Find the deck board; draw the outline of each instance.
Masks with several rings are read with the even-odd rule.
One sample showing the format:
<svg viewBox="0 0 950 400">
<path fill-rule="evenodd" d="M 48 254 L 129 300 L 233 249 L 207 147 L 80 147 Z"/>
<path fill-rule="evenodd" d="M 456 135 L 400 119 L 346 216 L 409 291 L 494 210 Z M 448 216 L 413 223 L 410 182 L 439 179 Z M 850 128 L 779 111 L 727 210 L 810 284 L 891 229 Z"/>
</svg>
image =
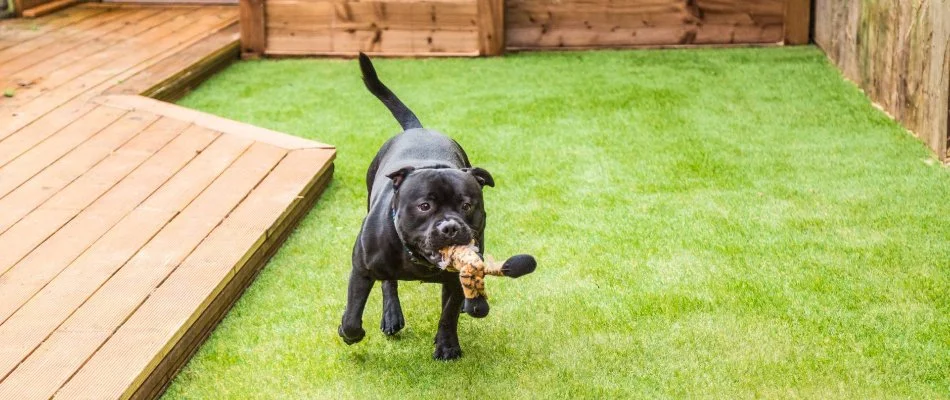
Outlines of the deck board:
<svg viewBox="0 0 950 400">
<path fill-rule="evenodd" d="M 29 53 L 29 56 L 19 56 L 16 62 L 0 66 L 0 74 L 4 73 L 3 69 L 20 71 L 0 81 L 0 86 L 19 88 L 14 100 L 22 103 L 26 94 L 38 93 L 68 81 L 82 73 L 95 67 L 96 55 L 101 53 L 100 57 L 113 56 L 118 43 L 164 22 L 180 14 L 178 10 L 165 11 L 154 9 L 145 9 L 128 12 L 112 12 L 107 15 L 115 17 L 110 21 L 68 38 L 57 38 L 54 43 Z"/>
<path fill-rule="evenodd" d="M 56 55 L 69 54 L 68 51 L 86 41 L 94 39 L 97 33 L 102 34 L 108 32 L 102 28 L 111 22 L 124 15 L 118 13 L 110 13 L 99 18 L 88 18 L 73 24 L 70 30 L 79 31 L 74 35 L 54 33 L 48 33 L 32 40 L 26 41 L 14 46 L 0 50 L 0 76 L 9 77 L 12 72 L 26 72 L 27 68 L 42 62 Z"/>
<path fill-rule="evenodd" d="M 115 151 L 127 151 L 121 146 L 154 122 L 159 117 L 147 113 L 131 112 L 115 123 L 104 129 L 92 139 L 84 143 L 6 196 L 0 198 L 0 209 L 5 210 L 0 216 L 0 232 L 4 231 L 58 192 L 88 171 Z M 137 146 L 140 141 L 131 143 L 130 148 Z"/>
<path fill-rule="evenodd" d="M 267 228 L 279 223 L 286 210 L 287 203 L 298 199 L 306 187 L 307 177 L 325 167 L 327 159 L 305 151 L 289 155 L 248 197 L 221 226 L 217 227 L 198 247 L 154 292 L 95 354 L 78 373 L 58 394 L 68 398 L 89 396 L 100 394 L 110 397 L 131 396 L 128 388 L 137 387 L 133 383 L 144 380 L 148 372 L 156 367 L 159 360 L 184 333 L 183 327 L 187 327 L 224 287 L 233 275 L 233 266 L 250 257 L 267 238 Z"/>
<path fill-rule="evenodd" d="M 146 6 L 83 4 L 31 20 L 0 21 L 0 86 L 17 86 L 14 97 L 0 97 L 0 210 L 0 336 L 0 398 L 94 397 L 99 398 L 156 397 L 229 308 L 326 185 L 332 173 L 333 147 L 172 105 L 138 95 L 147 91 L 170 97 L 183 92 L 197 80 L 187 75 L 208 73 L 225 62 L 236 42 L 237 8 L 226 6 Z"/>
<path fill-rule="evenodd" d="M 92 296 L 78 309 L 39 347 L 38 352 L 30 356 L 8 379 L 15 382 L 20 371 L 29 371 L 37 365 L 36 373 L 43 372 L 45 382 L 49 383 L 43 392 L 34 394 L 46 397 L 77 370 L 112 334 L 139 306 L 149 295 L 191 252 L 250 190 L 271 168 L 265 164 L 276 163 L 286 152 L 276 148 L 264 149 L 259 147 L 244 155 L 178 216 L 174 219 L 129 261 L 124 265 Z M 89 338 L 81 343 L 73 343 L 70 339 L 72 332 L 98 332 L 95 338 Z M 90 371 L 94 373 L 109 374 L 115 371 Z M 76 360 L 76 363 L 57 362 L 57 360 Z M 229 186 L 234 184 L 241 185 L 240 189 Z M 58 368 L 50 368 L 50 364 L 58 364 Z"/>
<path fill-rule="evenodd" d="M 0 319 L 4 319 L 37 290 L 43 286 L 123 217 L 169 179 L 217 136 L 213 133 L 205 134 L 182 135 L 153 156 L 145 163 L 99 197 L 94 202 L 77 213 L 20 262 L 0 276 Z M 169 131 L 178 131 L 187 126 L 179 121 L 168 121 Z M 105 185 L 93 185 L 89 190 L 95 191 Z M 154 125 L 162 127 L 163 120 Z"/>
</svg>

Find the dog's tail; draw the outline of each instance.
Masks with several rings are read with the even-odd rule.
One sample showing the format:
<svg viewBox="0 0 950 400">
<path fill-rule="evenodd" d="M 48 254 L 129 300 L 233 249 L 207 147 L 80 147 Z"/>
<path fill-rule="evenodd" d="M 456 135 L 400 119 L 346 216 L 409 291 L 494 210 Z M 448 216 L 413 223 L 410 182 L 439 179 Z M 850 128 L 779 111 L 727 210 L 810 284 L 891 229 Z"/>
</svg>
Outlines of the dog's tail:
<svg viewBox="0 0 950 400">
<path fill-rule="evenodd" d="M 362 78 L 367 89 L 372 93 L 388 108 L 404 130 L 415 128 L 422 128 L 422 124 L 411 110 L 397 98 L 395 94 L 380 81 L 369 57 L 360 52 L 359 57 L 360 68 L 362 73 Z"/>
</svg>

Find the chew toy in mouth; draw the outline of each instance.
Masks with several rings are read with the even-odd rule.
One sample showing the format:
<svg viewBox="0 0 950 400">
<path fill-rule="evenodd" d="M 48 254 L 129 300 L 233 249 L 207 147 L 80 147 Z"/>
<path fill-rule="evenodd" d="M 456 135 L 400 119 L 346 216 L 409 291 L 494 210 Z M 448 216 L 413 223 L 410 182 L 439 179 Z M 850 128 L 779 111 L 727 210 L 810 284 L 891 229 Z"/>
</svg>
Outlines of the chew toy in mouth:
<svg viewBox="0 0 950 400">
<path fill-rule="evenodd" d="M 473 242 L 468 245 L 447 246 L 439 251 L 442 257 L 439 267 L 452 272 L 458 272 L 465 299 L 464 308 L 465 312 L 474 317 L 481 318 L 487 315 L 489 310 L 484 282 L 484 275 L 505 276 L 516 278 L 531 273 L 536 267 L 536 260 L 531 255 L 518 255 L 511 258 L 502 264 L 494 263 L 490 257 L 487 264 L 478 253 L 478 249 Z"/>
</svg>

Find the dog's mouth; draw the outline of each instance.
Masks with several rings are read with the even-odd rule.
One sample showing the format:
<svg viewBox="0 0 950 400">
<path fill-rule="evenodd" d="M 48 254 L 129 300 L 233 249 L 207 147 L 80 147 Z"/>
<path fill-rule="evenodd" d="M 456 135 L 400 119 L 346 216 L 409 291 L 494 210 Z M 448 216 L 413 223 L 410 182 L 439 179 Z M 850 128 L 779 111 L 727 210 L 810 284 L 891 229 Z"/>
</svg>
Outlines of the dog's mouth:
<svg viewBox="0 0 950 400">
<path fill-rule="evenodd" d="M 427 261 L 433 265 L 439 265 L 442 263 L 443 259 L 442 255 L 438 251 L 424 250 L 422 255 Z"/>
<path fill-rule="evenodd" d="M 450 246 L 463 245 L 467 245 L 471 243 L 474 236 L 471 228 L 465 225 L 461 232 L 454 237 L 450 238 L 444 237 L 431 232 L 417 245 L 419 255 L 426 259 L 430 263 L 434 265 L 440 265 L 443 260 L 440 250 Z"/>
</svg>

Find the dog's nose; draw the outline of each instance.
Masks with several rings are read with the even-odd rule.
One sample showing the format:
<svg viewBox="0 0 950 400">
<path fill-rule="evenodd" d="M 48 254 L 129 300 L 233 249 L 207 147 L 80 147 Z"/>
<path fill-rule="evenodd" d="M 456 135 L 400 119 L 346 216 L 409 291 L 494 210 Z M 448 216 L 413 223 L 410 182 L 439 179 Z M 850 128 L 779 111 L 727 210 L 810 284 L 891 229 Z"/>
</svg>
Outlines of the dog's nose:
<svg viewBox="0 0 950 400">
<path fill-rule="evenodd" d="M 461 228 L 457 221 L 448 220 L 450 221 L 444 221 L 438 225 L 438 229 L 441 233 L 447 237 L 452 238 L 458 235 Z"/>
</svg>

